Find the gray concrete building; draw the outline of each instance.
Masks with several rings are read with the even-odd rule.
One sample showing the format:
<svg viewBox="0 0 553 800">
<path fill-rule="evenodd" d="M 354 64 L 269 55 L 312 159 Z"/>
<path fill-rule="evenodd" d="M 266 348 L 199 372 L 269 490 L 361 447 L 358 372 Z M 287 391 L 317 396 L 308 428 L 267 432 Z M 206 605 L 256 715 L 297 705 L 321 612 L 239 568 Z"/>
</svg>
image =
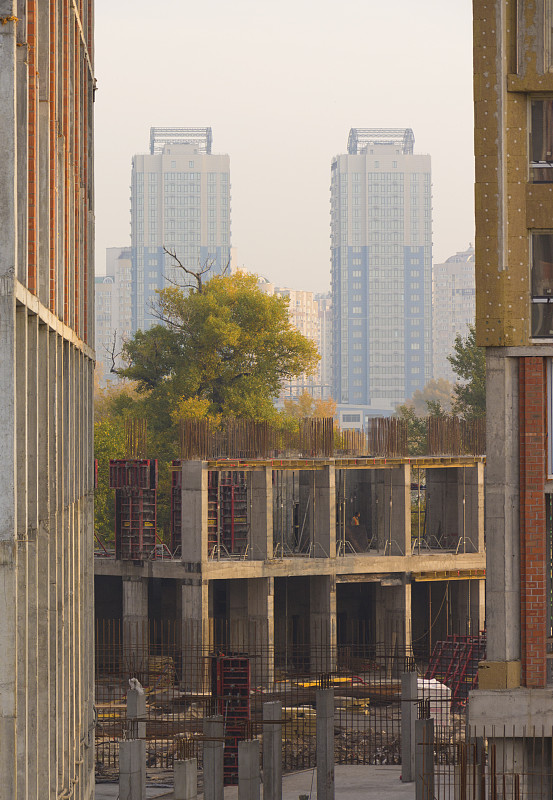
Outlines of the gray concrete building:
<svg viewBox="0 0 553 800">
<path fill-rule="evenodd" d="M 362 425 L 366 416 L 389 414 L 432 377 L 431 263 L 432 231 L 431 181 L 430 155 L 414 154 L 414 137 L 411 129 L 371 129 L 351 128 L 347 153 L 334 157 L 331 167 L 331 283 L 333 314 L 333 356 L 334 368 L 333 395 L 338 404 L 341 424 L 346 423 L 341 414 L 358 414 Z"/>
<path fill-rule="evenodd" d="M 304 648 L 305 668 L 314 672 L 331 669 L 338 648 L 360 644 L 409 653 L 412 647 L 426 650 L 450 632 L 476 635 L 484 624 L 484 602 L 483 457 L 462 456 L 449 458 L 295 459 L 173 462 L 174 486 L 179 486 L 180 527 L 169 554 L 152 550 L 150 557 L 139 561 L 116 559 L 114 552 L 99 551 L 95 560 L 97 620 L 107 631 L 114 616 L 123 632 L 128 653 L 135 652 L 145 659 L 154 640 L 147 632 L 149 622 L 173 626 L 182 645 L 182 684 L 192 686 L 204 680 L 197 665 L 205 655 L 223 648 L 238 650 L 262 643 L 271 655 L 262 663 L 266 674 L 256 676 L 260 683 L 271 679 L 272 659 Z M 411 490 L 418 481 L 425 481 L 420 492 Z"/>
<path fill-rule="evenodd" d="M 432 323 L 433 345 L 433 377 L 446 379 L 455 383 L 456 377 L 448 358 L 453 351 L 456 335 L 466 336 L 470 325 L 475 324 L 476 303 L 474 246 L 470 245 L 467 249 L 449 257 L 444 263 L 433 265 L 432 278 Z"/>
<path fill-rule="evenodd" d="M 210 265 L 210 274 L 220 274 L 230 263 L 230 156 L 212 154 L 212 128 L 152 128 L 150 134 L 150 153 L 133 156 L 131 184 L 131 215 L 133 332 L 139 329 L 145 330 L 159 321 L 151 310 L 156 301 L 156 291 L 169 285 L 171 280 L 183 285 L 185 281 L 181 270 L 177 269 L 174 260 L 164 252 L 164 247 L 176 253 L 182 264 L 194 271 Z"/>
<path fill-rule="evenodd" d="M 93 494 L 94 482 L 92 387 L 94 362 L 93 262 L 94 222 L 93 212 L 93 20 L 90 0 L 68 6 L 57 1 L 16 2 L 1 0 L 0 13 L 0 139 L 2 146 L 0 177 L 0 446 L 4 460 L 0 498 L 0 799 L 9 800 L 73 798 L 87 800 L 94 794 Z"/>
</svg>

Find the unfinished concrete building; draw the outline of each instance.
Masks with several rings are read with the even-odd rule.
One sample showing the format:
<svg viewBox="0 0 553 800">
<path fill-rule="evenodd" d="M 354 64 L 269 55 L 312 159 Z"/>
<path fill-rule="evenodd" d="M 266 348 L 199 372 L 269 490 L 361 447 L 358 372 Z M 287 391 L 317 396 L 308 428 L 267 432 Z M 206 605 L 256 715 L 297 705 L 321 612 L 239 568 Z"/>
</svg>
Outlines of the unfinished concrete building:
<svg viewBox="0 0 553 800">
<path fill-rule="evenodd" d="M 0 798 L 91 798 L 94 792 L 93 633 L 93 507 L 94 467 L 92 441 L 93 327 L 93 282 L 92 47 L 92 2 L 85 0 L 69 4 L 51 0 L 0 0 L 0 140 L 2 147 L 0 186 L 0 447 L 4 460 L 0 513 Z"/>
<path fill-rule="evenodd" d="M 484 626 L 484 609 L 483 457 L 265 459 L 173 462 L 173 543 L 167 550 L 136 532 L 137 550 L 125 545 L 128 556 L 101 551 L 95 561 L 97 619 L 100 625 L 116 615 L 121 624 L 127 651 L 148 652 L 148 621 L 172 622 L 179 634 L 183 656 L 183 683 L 202 680 L 186 662 L 187 653 L 255 650 L 260 640 L 270 646 L 275 660 L 301 649 L 305 668 L 315 673 L 334 669 L 342 647 L 382 644 L 389 652 L 430 652 L 435 641 L 453 633 L 477 635 Z M 257 677 L 270 682 L 271 674 Z M 263 668 L 272 672 L 269 659 Z"/>
<path fill-rule="evenodd" d="M 526 776 L 520 792 L 529 790 L 536 743 L 523 741 L 523 736 L 544 735 L 542 789 L 533 796 L 550 796 L 553 675 L 551 668 L 552 607 L 551 602 L 553 461 L 552 457 L 553 257 L 553 6 L 549 0 L 516 3 L 509 0 L 474 0 L 474 83 L 475 99 L 477 343 L 486 348 L 487 378 L 487 443 L 486 494 L 488 659 L 480 670 L 479 689 L 470 700 L 470 720 L 476 736 L 494 727 L 496 737 L 509 737 L 503 752 L 509 754 L 511 769 Z"/>
</svg>

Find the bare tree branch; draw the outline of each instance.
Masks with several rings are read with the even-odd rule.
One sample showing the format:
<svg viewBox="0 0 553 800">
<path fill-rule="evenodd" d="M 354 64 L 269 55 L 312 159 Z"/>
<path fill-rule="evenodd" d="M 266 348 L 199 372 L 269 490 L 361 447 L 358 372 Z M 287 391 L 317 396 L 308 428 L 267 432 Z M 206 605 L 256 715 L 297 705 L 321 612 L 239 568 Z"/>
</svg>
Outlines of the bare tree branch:
<svg viewBox="0 0 553 800">
<path fill-rule="evenodd" d="M 110 347 L 104 346 L 105 351 L 107 352 L 110 357 L 111 361 L 110 374 L 121 374 L 121 370 L 116 367 L 116 359 L 122 354 L 122 350 L 116 353 L 117 339 L 117 331 L 118 330 L 114 329 L 113 336 L 113 340 Z"/>
</svg>

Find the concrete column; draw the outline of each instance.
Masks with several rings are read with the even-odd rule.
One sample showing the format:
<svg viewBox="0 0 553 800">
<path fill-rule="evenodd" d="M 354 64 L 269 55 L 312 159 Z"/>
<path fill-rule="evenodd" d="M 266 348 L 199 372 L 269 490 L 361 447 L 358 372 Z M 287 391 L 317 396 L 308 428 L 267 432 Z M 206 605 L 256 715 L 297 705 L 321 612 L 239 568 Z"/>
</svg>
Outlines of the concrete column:
<svg viewBox="0 0 553 800">
<path fill-rule="evenodd" d="M 119 778 L 119 796 L 120 800 L 146 800 L 146 744 L 144 740 L 135 739 L 131 740 L 121 741 L 119 745 L 119 763 L 120 767 Z"/>
<path fill-rule="evenodd" d="M 272 681 L 274 676 L 274 654 L 271 646 L 274 641 L 274 578 L 249 578 L 229 581 L 230 647 L 238 651 L 243 650 L 259 657 L 253 659 L 251 664 L 252 674 L 252 683 L 265 684 Z"/>
<path fill-rule="evenodd" d="M 260 800 L 260 764 L 259 739 L 243 740 L 238 742 L 238 800 Z"/>
<path fill-rule="evenodd" d="M 334 576 L 313 576 L 309 578 L 310 594 L 310 643 L 311 653 L 310 662 L 311 670 L 315 672 L 330 672 L 335 668 L 336 656 L 336 584 Z"/>
<path fill-rule="evenodd" d="M 314 526 L 314 513 L 315 477 L 314 472 L 307 470 L 300 470 L 298 473 L 298 498 L 299 502 L 298 509 L 298 545 L 300 552 L 313 554 L 314 550 L 315 529 Z"/>
<path fill-rule="evenodd" d="M 187 461 L 182 463 L 182 536 L 181 559 L 184 564 L 195 564 L 208 560 L 208 476 L 207 463 L 200 461 Z"/>
<path fill-rule="evenodd" d="M 316 693 L 316 753 L 317 775 L 317 800 L 334 800 L 335 793 L 334 774 L 334 689 L 319 689 Z"/>
<path fill-rule="evenodd" d="M 209 613 L 209 582 L 198 575 L 183 579 L 181 590 L 181 636 L 182 658 L 182 674 L 181 679 L 184 687 L 192 691 L 200 691 L 209 685 L 209 665 L 204 657 L 210 646 Z"/>
<path fill-rule="evenodd" d="M 282 720 L 282 705 L 280 701 L 263 703 L 263 800 L 282 800 L 282 724 L 276 721 Z"/>
<path fill-rule="evenodd" d="M 416 672 L 402 673 L 401 680 L 401 744 L 402 782 L 413 782 L 415 778 L 415 724 L 417 716 L 418 700 L 418 677 Z"/>
<path fill-rule="evenodd" d="M 273 557 L 273 501 L 272 470 L 269 466 L 261 470 L 255 470 L 249 473 L 251 498 L 251 518 L 250 522 L 251 538 L 251 549 L 250 558 L 256 560 L 265 560 Z"/>
<path fill-rule="evenodd" d="M 174 800 L 196 800 L 197 796 L 197 758 L 182 760 L 175 760 L 174 765 Z"/>
<path fill-rule="evenodd" d="M 140 683 L 135 679 L 131 679 L 135 682 L 133 687 L 127 691 L 127 719 L 130 721 L 135 721 L 135 727 L 132 738 L 145 739 L 146 735 L 146 698 L 144 690 Z"/>
<path fill-rule="evenodd" d="M 407 580 L 405 575 L 395 575 L 381 581 L 380 585 L 375 585 L 375 605 L 376 641 L 385 645 L 390 652 L 397 647 L 402 653 L 410 650 L 412 637 L 411 614 L 411 584 Z"/>
<path fill-rule="evenodd" d="M 504 348 L 486 348 L 486 395 L 494 401 L 488 403 L 486 421 L 487 460 L 485 473 L 486 501 L 485 515 L 486 519 L 487 572 L 486 584 L 487 660 L 491 662 L 520 661 L 520 555 L 519 532 L 519 414 L 518 359 L 504 357 Z"/>
<path fill-rule="evenodd" d="M 434 719 L 423 719 L 415 721 L 415 780 L 416 800 L 434 800 Z"/>
<path fill-rule="evenodd" d="M 484 463 L 477 463 L 473 466 L 467 467 L 459 471 L 464 474 L 464 484 L 465 506 L 464 516 L 466 536 L 470 541 L 466 541 L 466 552 L 484 552 Z"/>
<path fill-rule="evenodd" d="M 224 800 L 224 774 L 223 770 L 224 762 L 224 725 L 223 716 L 211 716 L 203 719 L 203 732 L 205 739 L 203 749 L 204 793 L 205 800 Z"/>
<path fill-rule="evenodd" d="M 132 659 L 132 663 L 137 670 L 143 669 L 147 657 L 148 619 L 148 579 L 140 577 L 123 577 L 122 582 L 123 639 L 125 649 Z"/>
<path fill-rule="evenodd" d="M 314 475 L 315 482 L 314 499 L 314 557 L 331 558 L 336 557 L 336 515 L 335 470 L 334 466 L 326 466 L 321 470 L 315 470 Z"/>
</svg>

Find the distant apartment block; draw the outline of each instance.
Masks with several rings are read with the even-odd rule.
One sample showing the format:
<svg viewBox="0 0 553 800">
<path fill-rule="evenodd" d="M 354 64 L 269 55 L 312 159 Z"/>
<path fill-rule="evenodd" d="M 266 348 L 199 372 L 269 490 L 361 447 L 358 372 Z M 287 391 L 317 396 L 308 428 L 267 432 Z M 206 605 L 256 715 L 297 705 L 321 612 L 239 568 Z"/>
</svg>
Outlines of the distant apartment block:
<svg viewBox="0 0 553 800">
<path fill-rule="evenodd" d="M 469 325 L 475 325 L 475 259 L 473 246 L 469 245 L 467 250 L 459 252 L 447 259 L 445 263 L 433 265 L 432 290 L 433 322 L 433 348 L 434 378 L 445 378 L 453 382 L 457 379 L 447 358 L 452 352 L 457 334 L 466 336 Z"/>
<path fill-rule="evenodd" d="M 95 277 L 95 321 L 96 363 L 101 366 L 101 383 L 105 384 L 107 380 L 113 380 L 118 377 L 110 372 L 113 364 L 118 368 L 124 366 L 121 356 L 122 345 L 132 336 L 132 296 L 131 292 L 132 252 L 130 247 L 118 248 L 113 247 L 106 250 L 106 275 Z"/>
<path fill-rule="evenodd" d="M 330 294 L 326 293 L 319 293 L 314 296 L 318 307 L 319 329 L 319 352 L 321 357 L 320 366 L 320 375 L 321 393 L 322 399 L 327 399 L 332 396 L 332 303 Z"/>
<path fill-rule="evenodd" d="M 333 319 L 333 395 L 340 409 L 350 417 L 354 411 L 361 424 L 366 416 L 390 413 L 417 389 L 421 389 L 432 376 L 431 274 L 432 223 L 430 156 L 414 154 L 414 136 L 411 129 L 352 129 L 349 135 L 347 153 L 333 158 L 331 168 L 331 260 Z"/>
<path fill-rule="evenodd" d="M 145 329 L 158 322 L 152 310 L 157 300 L 156 290 L 166 287 L 173 281 L 183 284 L 185 277 L 172 258 L 164 252 L 164 247 L 176 253 L 181 263 L 194 271 L 209 264 L 213 275 L 222 272 L 230 261 L 230 168 L 229 155 L 212 155 L 212 128 L 152 128 L 150 135 L 150 153 L 133 156 L 131 192 L 132 292 L 132 330 Z"/>
<path fill-rule="evenodd" d="M 260 289 L 267 294 L 276 295 L 289 298 L 289 315 L 292 325 L 306 337 L 315 342 L 321 355 L 324 346 L 321 340 L 321 329 L 320 304 L 313 292 L 302 290 L 296 290 L 284 287 L 277 287 L 264 278 L 259 278 L 258 284 Z M 322 380 L 322 358 L 315 373 L 311 375 L 302 375 L 286 382 L 282 389 L 281 399 L 296 399 L 306 391 L 315 398 L 328 397 L 328 388 L 326 392 Z"/>
</svg>

